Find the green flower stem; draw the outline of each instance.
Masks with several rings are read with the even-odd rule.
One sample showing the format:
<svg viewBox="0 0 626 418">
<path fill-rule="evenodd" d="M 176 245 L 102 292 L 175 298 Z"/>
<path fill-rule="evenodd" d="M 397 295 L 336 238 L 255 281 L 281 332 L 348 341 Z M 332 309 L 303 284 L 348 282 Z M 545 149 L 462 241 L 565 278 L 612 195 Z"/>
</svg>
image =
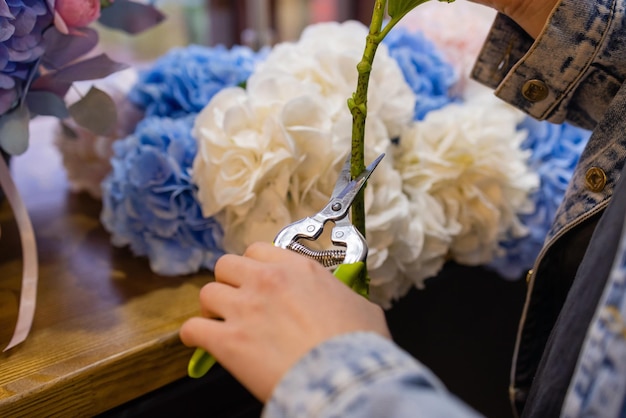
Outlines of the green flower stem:
<svg viewBox="0 0 626 418">
<path fill-rule="evenodd" d="M 429 0 L 389 0 L 394 12 L 389 21 L 383 28 L 387 0 L 376 0 L 362 60 L 357 64 L 358 78 L 356 91 L 348 101 L 348 106 L 353 118 L 351 156 L 351 176 L 355 179 L 365 168 L 364 154 L 365 150 L 365 122 L 367 114 L 367 95 L 370 76 L 376 51 L 379 45 L 392 28 L 410 11 L 417 6 Z M 352 206 L 352 222 L 365 238 L 365 215 L 364 192 L 362 191 L 356 197 Z M 366 264 L 351 287 L 358 293 L 367 297 L 369 293 L 369 278 L 367 272 Z M 455 0 L 438 0 L 449 3 Z"/>
<path fill-rule="evenodd" d="M 367 95 L 371 71 L 376 51 L 381 41 L 391 28 L 390 23 L 382 30 L 385 13 L 386 0 L 376 0 L 370 27 L 363 56 L 357 67 L 358 79 L 356 91 L 348 101 L 348 105 L 353 119 L 351 155 L 351 176 L 355 179 L 365 168 L 364 154 L 365 150 L 365 122 L 367 114 Z M 362 191 L 356 197 L 352 206 L 352 222 L 365 238 L 365 215 L 364 192 Z M 365 265 L 352 287 L 356 292 L 365 296 L 369 296 L 369 279 Z"/>
</svg>

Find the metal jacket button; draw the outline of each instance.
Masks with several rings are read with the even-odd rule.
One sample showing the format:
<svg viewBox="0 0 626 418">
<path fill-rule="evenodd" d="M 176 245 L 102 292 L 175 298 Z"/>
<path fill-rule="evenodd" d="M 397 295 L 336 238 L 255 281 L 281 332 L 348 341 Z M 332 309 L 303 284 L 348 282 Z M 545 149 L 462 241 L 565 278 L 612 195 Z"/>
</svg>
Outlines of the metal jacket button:
<svg viewBox="0 0 626 418">
<path fill-rule="evenodd" d="M 586 182 L 586 186 L 590 191 L 595 192 L 600 192 L 604 190 L 607 181 L 607 177 L 605 173 L 601 168 L 597 167 L 592 167 L 587 170 L 585 178 Z"/>
<path fill-rule="evenodd" d="M 531 102 L 538 102 L 548 98 L 549 90 L 546 84 L 542 80 L 533 79 L 525 82 L 522 88 L 522 94 L 524 98 Z"/>
<path fill-rule="evenodd" d="M 527 273 L 525 279 L 527 284 L 530 284 L 530 280 L 531 280 L 533 273 L 533 269 L 529 269 Z"/>
</svg>

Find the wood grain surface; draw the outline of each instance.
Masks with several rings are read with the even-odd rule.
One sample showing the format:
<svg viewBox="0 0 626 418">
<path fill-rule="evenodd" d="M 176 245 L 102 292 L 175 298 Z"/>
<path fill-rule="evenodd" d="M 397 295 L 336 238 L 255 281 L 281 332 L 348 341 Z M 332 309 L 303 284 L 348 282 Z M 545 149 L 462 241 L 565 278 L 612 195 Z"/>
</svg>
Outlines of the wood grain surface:
<svg viewBox="0 0 626 418">
<path fill-rule="evenodd" d="M 198 313 L 197 295 L 201 286 L 213 278 L 209 273 L 177 278 L 160 277 L 151 272 L 146 259 L 134 257 L 129 250 L 111 247 L 108 235 L 99 222 L 100 203 L 86 195 L 70 193 L 59 155 L 50 138 L 51 121 L 38 126 L 27 153 L 11 160 L 11 170 L 31 215 L 36 234 L 40 270 L 37 309 L 31 334 L 24 343 L 0 355 L 0 417 L 35 416 L 89 416 L 105 411 L 185 376 L 187 362 L 192 352 L 179 341 L 177 331 L 184 320 Z M 17 315 L 22 268 L 19 238 L 9 205 L 4 201 L 0 206 L 0 346 L 6 346 L 13 331 Z"/>
</svg>

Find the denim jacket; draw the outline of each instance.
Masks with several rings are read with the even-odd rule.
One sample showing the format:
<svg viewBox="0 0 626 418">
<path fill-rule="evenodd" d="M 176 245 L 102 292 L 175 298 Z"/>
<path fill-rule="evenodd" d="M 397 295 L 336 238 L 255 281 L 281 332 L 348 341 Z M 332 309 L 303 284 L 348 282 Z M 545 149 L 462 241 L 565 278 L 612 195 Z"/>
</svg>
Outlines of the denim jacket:
<svg viewBox="0 0 626 418">
<path fill-rule="evenodd" d="M 535 42 L 513 22 L 502 15 L 498 15 L 472 74 L 476 79 L 494 88 L 496 95 L 537 118 L 559 123 L 566 120 L 595 131 L 581 157 L 539 257 L 528 276 L 528 294 L 521 321 L 514 356 L 511 377 L 511 396 L 519 411 L 524 406 L 548 340 L 567 297 L 579 264 L 601 213 L 608 205 L 623 167 L 626 154 L 626 135 L 616 130 L 615 123 L 624 118 L 618 112 L 617 120 L 607 120 L 606 116 L 626 78 L 626 3 L 622 0 L 563 0 L 554 10 L 549 22 Z"/>
<path fill-rule="evenodd" d="M 506 16 L 498 15 L 473 70 L 473 78 L 495 89 L 497 96 L 537 118 L 559 123 L 566 120 L 595 131 L 582 155 L 541 253 L 528 276 L 528 294 L 521 320 L 513 362 L 511 396 L 520 409 L 525 403 L 538 369 L 548 377 L 555 370 L 540 363 L 547 346 L 553 349 L 555 342 L 549 339 L 556 322 L 565 323 L 577 317 L 559 318 L 562 304 L 575 304 L 576 300 L 566 299 L 590 239 L 593 245 L 592 234 L 609 203 L 623 167 L 626 154 L 626 123 L 622 122 L 626 106 L 626 39 L 626 0 L 562 0 L 553 12 L 548 24 L 535 42 Z M 347 334 L 324 343 L 305 356 L 281 381 L 263 412 L 267 417 L 320 416 L 328 417 L 429 416 L 454 417 L 476 416 L 474 412 L 455 399 L 424 366 L 387 341 L 369 334 Z M 589 335 L 583 329 L 584 347 L 579 358 L 580 347 L 572 347 L 575 368 L 563 412 L 567 416 L 577 416 L 587 402 L 607 393 L 596 389 L 603 387 L 601 369 L 588 369 L 587 364 L 598 365 L 611 354 L 609 344 L 598 347 L 606 341 L 606 334 L 598 331 L 607 329 L 606 314 L 602 308 L 596 313 L 596 306 L 603 291 L 601 307 L 608 306 L 614 320 L 623 325 L 626 312 L 618 296 L 607 297 L 603 280 L 592 283 L 598 296 L 587 301 L 591 324 Z M 619 287 L 617 264 L 607 283 L 606 289 Z M 626 363 L 625 351 L 618 350 L 612 355 L 622 355 L 620 368 Z M 585 289 L 579 280 L 572 289 L 584 293 Z M 613 384 L 612 389 L 623 396 L 624 388 Z M 616 96 L 623 98 L 616 110 L 614 100 Z M 625 337 L 622 329 L 610 335 Z M 620 227 L 616 235 L 618 242 L 621 235 Z M 557 331 L 565 329 L 559 324 Z"/>
<path fill-rule="evenodd" d="M 561 416 L 568 418 L 587 416 L 606 417 L 623 417 L 626 412 L 626 248 L 626 239 L 621 240 L 608 282 L 605 286 L 585 337 L 574 372 L 569 382 L 567 393 L 560 409 Z M 620 216 L 623 224 L 625 203 L 620 206 Z M 621 235 L 626 237 L 626 231 L 622 224 Z"/>
</svg>

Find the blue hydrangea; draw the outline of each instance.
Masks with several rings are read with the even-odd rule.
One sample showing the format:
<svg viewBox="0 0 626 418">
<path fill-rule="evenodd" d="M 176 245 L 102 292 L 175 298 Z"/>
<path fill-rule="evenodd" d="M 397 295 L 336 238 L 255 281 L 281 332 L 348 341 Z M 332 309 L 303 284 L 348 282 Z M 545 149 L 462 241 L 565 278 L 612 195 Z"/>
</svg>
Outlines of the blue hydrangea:
<svg viewBox="0 0 626 418">
<path fill-rule="evenodd" d="M 216 93 L 228 86 L 235 86 L 246 82 L 258 61 L 264 57 L 266 53 L 257 53 L 245 46 L 236 46 L 228 50 L 224 46 L 208 47 L 192 45 L 186 47 L 173 49 L 157 60 L 151 68 L 141 73 L 137 83 L 129 94 L 129 99 L 145 110 L 147 116 L 178 117 L 201 111 Z"/>
<path fill-rule="evenodd" d="M 452 65 L 447 63 L 435 45 L 420 32 L 410 32 L 406 28 L 398 27 L 393 30 L 385 37 L 384 42 L 388 47 L 390 54 L 398 63 L 404 75 L 405 79 L 417 97 L 415 109 L 415 120 L 422 120 L 428 112 L 442 107 L 454 100 L 450 93 L 451 89 L 459 79 Z"/>
<path fill-rule="evenodd" d="M 0 114 L 6 113 L 16 102 L 22 83 L 27 80 L 38 60 L 45 51 L 42 36 L 44 30 L 52 24 L 53 16 L 49 9 L 45 0 L 12 0 L 0 2 Z"/>
<path fill-rule="evenodd" d="M 212 218 L 204 218 L 196 196 L 197 188 L 191 181 L 191 167 L 198 147 L 191 133 L 195 114 L 187 117 L 178 119 L 150 117 L 140 122 L 134 134 L 115 143 L 112 161 L 112 171 L 103 182 L 103 208 L 100 219 L 111 234 L 113 244 L 117 246 L 129 246 L 136 256 L 148 256 L 152 271 L 164 275 L 181 275 L 197 271 L 202 267 L 213 269 L 217 258 L 222 255 L 221 244 L 223 233 L 220 225 Z"/>
<path fill-rule="evenodd" d="M 531 155 L 528 163 L 530 168 L 539 174 L 540 180 L 540 186 L 538 190 L 532 197 L 535 207 L 533 213 L 521 216 L 521 220 L 529 229 L 529 235 L 520 239 L 514 239 L 501 243 L 506 252 L 504 256 L 493 261 L 490 266 L 506 279 L 517 279 L 523 277 L 528 269 L 532 268 L 535 260 L 541 249 L 580 156 L 590 136 L 591 132 L 568 124 L 557 125 L 546 122 L 540 122 L 528 117 L 519 127 L 528 131 L 528 137 L 522 145 L 522 148 L 531 150 Z"/>
</svg>

